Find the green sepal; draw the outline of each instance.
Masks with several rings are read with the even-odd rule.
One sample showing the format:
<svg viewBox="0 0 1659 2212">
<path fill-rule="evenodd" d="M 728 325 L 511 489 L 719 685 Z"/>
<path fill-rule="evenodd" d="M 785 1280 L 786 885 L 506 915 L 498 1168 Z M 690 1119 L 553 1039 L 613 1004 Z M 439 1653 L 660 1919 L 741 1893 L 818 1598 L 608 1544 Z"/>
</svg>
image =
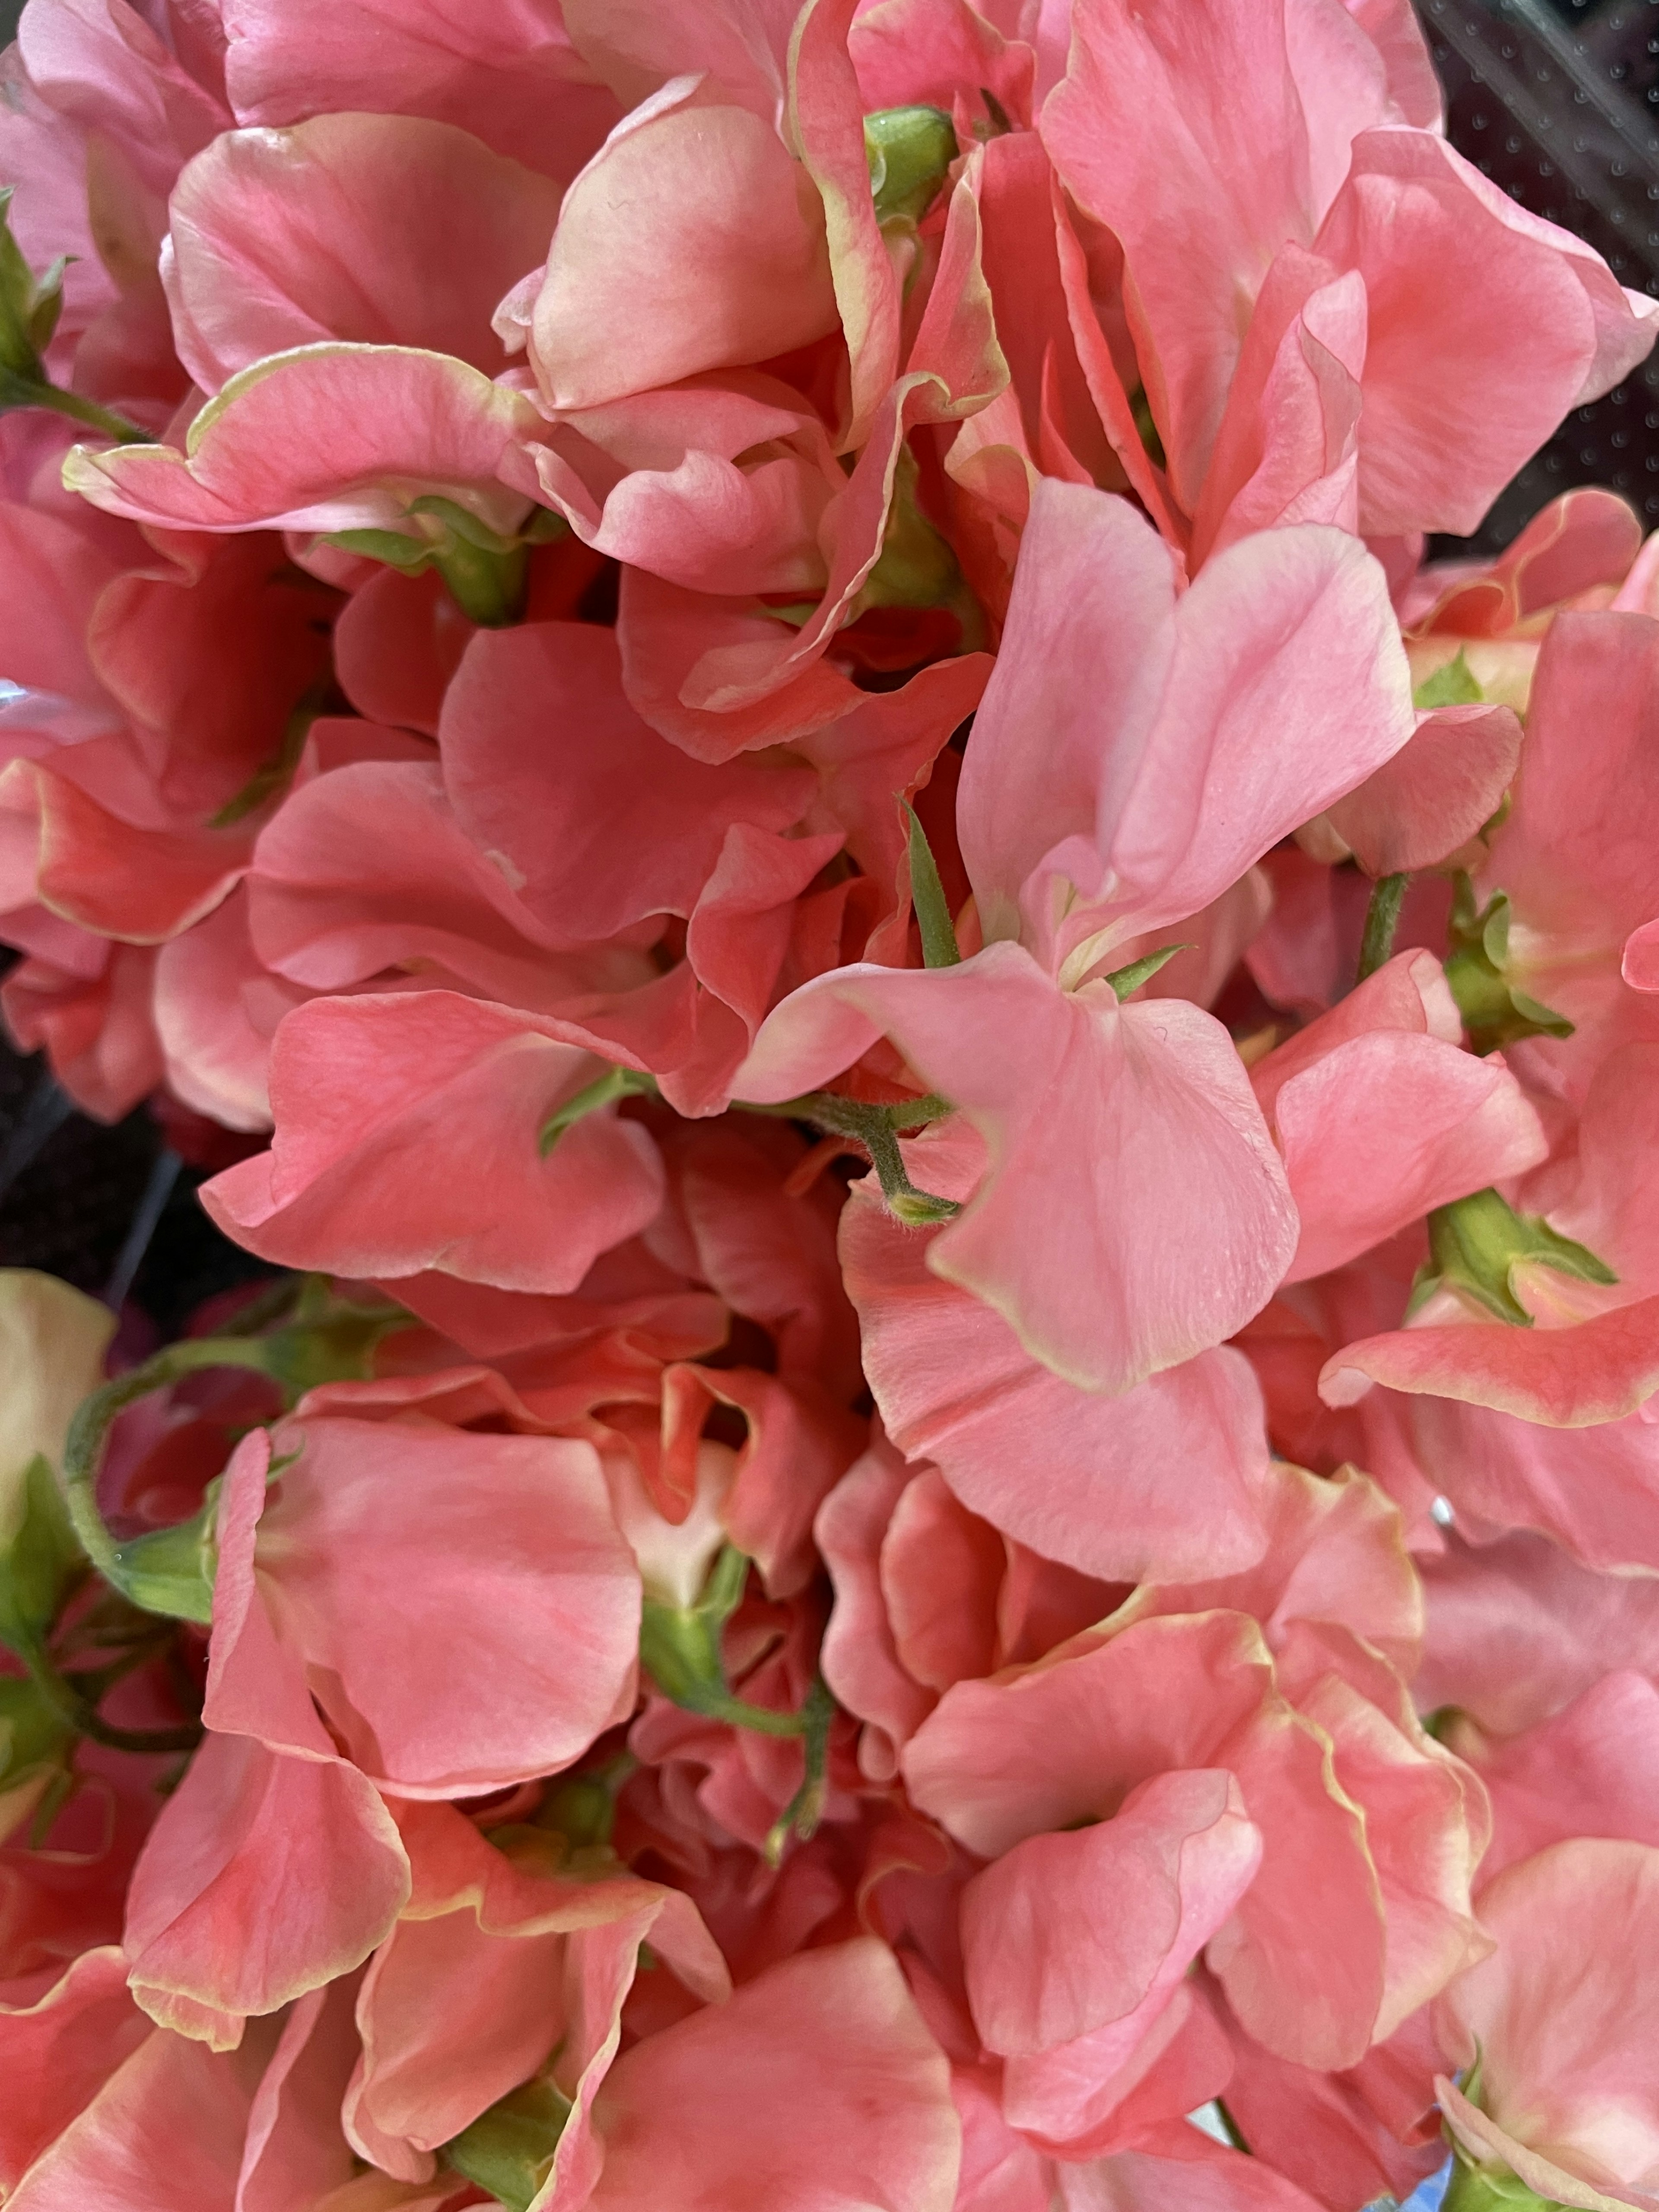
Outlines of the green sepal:
<svg viewBox="0 0 1659 2212">
<path fill-rule="evenodd" d="M 933 106 L 915 105 L 874 112 L 864 118 L 864 137 L 873 200 L 878 224 L 918 223 L 938 194 L 960 149 L 950 115 Z"/>
<path fill-rule="evenodd" d="M 23 1513 L 15 1535 L 0 1552 L 0 1641 L 22 1656 L 33 1652 L 53 1624 L 68 1589 L 85 1568 L 85 1556 L 75 1534 L 67 1504 L 50 1463 L 39 1453 L 31 1461 L 23 1478 Z"/>
<path fill-rule="evenodd" d="M 0 366 L 23 385 L 42 386 L 46 380 L 35 335 L 49 296 L 38 283 L 9 228 L 9 210 L 15 187 L 0 188 Z M 55 264 L 58 289 L 61 290 L 63 263 Z"/>
<path fill-rule="evenodd" d="M 792 1714 L 751 1705 L 731 1692 L 720 1646 L 725 1626 L 744 1596 L 750 1561 L 729 1542 L 721 1549 L 698 1601 L 690 1607 L 676 1606 L 647 1597 L 642 1601 L 641 1662 L 665 1697 L 687 1710 L 756 1732 L 777 1736 L 799 1736 L 807 1732 L 811 1722 L 810 1713 Z"/>
<path fill-rule="evenodd" d="M 557 1107 L 543 1124 L 538 1133 L 538 1151 L 544 1158 L 565 1131 L 586 1116 L 629 1096 L 657 1096 L 657 1081 L 650 1074 L 618 1065 L 608 1068 L 605 1073 Z"/>
<path fill-rule="evenodd" d="M 1441 2203 L 1441 2212 L 1567 2212 L 1559 2200 L 1542 2197 L 1505 2166 L 1495 2161 L 1475 2164 L 1467 2158 L 1459 2146 L 1455 2151 L 1453 2170 Z"/>
<path fill-rule="evenodd" d="M 444 2163 L 488 2192 L 511 2212 L 526 2212 L 550 2177 L 556 2148 L 574 2106 L 550 2078 L 540 2076 L 501 2099 L 442 2148 Z"/>
<path fill-rule="evenodd" d="M 337 550 L 390 566 L 410 576 L 419 575 L 433 564 L 436 550 L 431 540 L 413 537 L 387 528 L 365 527 L 337 531 L 327 534 L 325 542 Z"/>
<path fill-rule="evenodd" d="M 925 966 L 929 969 L 960 964 L 961 957 L 952 920 L 936 862 L 926 833 L 913 805 L 902 799 L 900 803 L 908 823 L 908 842 L 912 903 L 921 933 Z"/>
<path fill-rule="evenodd" d="M 64 1772 L 76 1733 L 63 1712 L 46 1696 L 36 1680 L 0 1676 L 0 1794 L 9 1795 L 44 1775 Z"/>
<path fill-rule="evenodd" d="M 1510 907 L 1507 895 L 1499 892 L 1477 910 L 1470 878 L 1462 872 L 1455 878 L 1449 934 L 1452 949 L 1445 963 L 1445 975 L 1474 1052 L 1482 1055 L 1530 1036 L 1545 1035 L 1564 1039 L 1573 1035 L 1574 1024 L 1509 982 L 1504 972 L 1508 964 Z"/>
<path fill-rule="evenodd" d="M 1413 706 L 1419 710 L 1430 710 L 1449 706 L 1481 703 L 1485 696 L 1480 685 L 1469 668 L 1463 648 L 1460 647 L 1454 659 L 1433 671 L 1413 690 Z"/>
<path fill-rule="evenodd" d="M 386 528 L 350 529 L 327 534 L 324 542 L 349 554 L 376 560 L 412 577 L 435 567 L 463 613 L 481 628 L 508 627 L 522 617 L 527 582 L 528 546 L 547 541 L 549 534 L 533 518 L 520 536 L 504 536 L 455 501 L 439 495 L 424 495 L 411 501 L 407 511 L 415 527 L 408 532 Z"/>
<path fill-rule="evenodd" d="M 1133 992 L 1158 974 L 1165 964 L 1180 952 L 1195 947 L 1190 943 L 1177 943 L 1161 948 L 1108 975 L 1104 980 L 1109 983 L 1120 1001 L 1127 998 Z"/>
<path fill-rule="evenodd" d="M 1620 1278 L 1589 1249 L 1557 1233 L 1540 1217 L 1517 1215 L 1495 1189 L 1486 1188 L 1434 1211 L 1427 1217 L 1431 1260 L 1413 1286 L 1410 1310 L 1415 1310 L 1434 1290 L 1444 1285 L 1462 1292 L 1499 1319 L 1516 1326 L 1532 1326 L 1532 1316 L 1521 1304 L 1514 1288 L 1514 1270 L 1523 1264 L 1542 1265 L 1571 1278 L 1602 1285 L 1614 1285 Z"/>
<path fill-rule="evenodd" d="M 211 1624 L 216 1555 L 216 1538 L 220 1478 L 210 1483 L 202 1508 L 186 1522 L 150 1532 L 117 1545 L 114 1553 L 120 1577 L 115 1587 L 145 1612 L 206 1626 Z"/>
<path fill-rule="evenodd" d="M 966 620 L 970 611 L 960 566 L 951 544 L 921 510 L 918 495 L 921 471 L 908 444 L 900 447 L 880 553 L 861 586 L 848 617 L 851 621 L 871 607 L 951 608 Z"/>
<path fill-rule="evenodd" d="M 273 1378 L 297 1395 L 331 1382 L 373 1379 L 374 1351 L 386 1335 L 419 1325 L 407 1311 L 398 1307 L 359 1308 L 340 1301 L 319 1319 L 302 1319 L 253 1340 L 262 1354 L 258 1364 Z"/>
</svg>

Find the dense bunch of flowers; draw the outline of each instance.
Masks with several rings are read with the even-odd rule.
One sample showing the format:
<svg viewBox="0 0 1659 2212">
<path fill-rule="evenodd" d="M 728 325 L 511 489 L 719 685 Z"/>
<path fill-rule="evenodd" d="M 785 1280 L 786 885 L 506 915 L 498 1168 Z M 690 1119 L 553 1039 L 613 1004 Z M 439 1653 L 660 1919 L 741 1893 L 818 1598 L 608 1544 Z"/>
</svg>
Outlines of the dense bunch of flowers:
<svg viewBox="0 0 1659 2212">
<path fill-rule="evenodd" d="M 1659 2208 L 1659 555 L 1610 495 L 1569 494 L 1492 564 L 1423 565 L 1425 532 L 1466 533 L 1561 419 L 1646 355 L 1659 310 L 1459 159 L 1407 0 L 30 0 L 0 70 L 0 918 L 7 1023 L 94 1115 L 154 1099 L 222 1228 L 276 1271 L 159 1349 L 50 1278 L 0 1279 L 0 2202 L 21 2212 L 1350 2212 L 1453 2165 L 1453 2205 Z"/>
</svg>

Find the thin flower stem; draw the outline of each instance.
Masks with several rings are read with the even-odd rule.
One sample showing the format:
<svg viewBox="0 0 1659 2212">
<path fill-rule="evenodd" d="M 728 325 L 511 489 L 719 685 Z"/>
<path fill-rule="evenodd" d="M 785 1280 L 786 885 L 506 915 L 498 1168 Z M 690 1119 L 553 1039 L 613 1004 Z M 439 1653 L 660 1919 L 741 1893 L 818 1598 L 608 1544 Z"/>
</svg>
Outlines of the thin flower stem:
<svg viewBox="0 0 1659 2212">
<path fill-rule="evenodd" d="M 1392 956 L 1394 943 L 1409 876 L 1403 872 L 1386 876 L 1377 880 L 1372 891 L 1365 921 L 1356 982 L 1362 983 L 1382 968 Z"/>
</svg>

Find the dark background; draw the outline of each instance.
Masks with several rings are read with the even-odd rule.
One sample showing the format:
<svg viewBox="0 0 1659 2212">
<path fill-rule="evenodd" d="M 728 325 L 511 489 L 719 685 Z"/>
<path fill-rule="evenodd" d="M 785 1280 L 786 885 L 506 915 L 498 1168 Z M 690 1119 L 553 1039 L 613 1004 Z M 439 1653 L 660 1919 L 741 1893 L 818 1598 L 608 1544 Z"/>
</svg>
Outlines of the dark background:
<svg viewBox="0 0 1659 2212">
<path fill-rule="evenodd" d="M 1452 142 L 1522 207 L 1577 233 L 1601 252 L 1626 285 L 1659 295 L 1659 0 L 1416 0 L 1448 98 Z M 145 1110 L 108 1129 L 73 1111 L 40 1063 L 13 1054 L 0 1039 L 0 1265 L 44 1267 L 115 1304 L 131 1298 L 133 1328 L 174 1334 L 199 1300 L 264 1271 L 211 1228 L 194 1196 L 204 1171 L 182 1164 Z M 1659 526 L 1659 356 L 1602 400 L 1580 409 L 1502 495 L 1473 540 L 1437 540 L 1436 552 L 1497 550 L 1548 499 L 1575 483 L 1606 483 L 1633 501 L 1649 530 Z M 0 44 L 13 35 L 22 0 L 0 0 Z"/>
</svg>

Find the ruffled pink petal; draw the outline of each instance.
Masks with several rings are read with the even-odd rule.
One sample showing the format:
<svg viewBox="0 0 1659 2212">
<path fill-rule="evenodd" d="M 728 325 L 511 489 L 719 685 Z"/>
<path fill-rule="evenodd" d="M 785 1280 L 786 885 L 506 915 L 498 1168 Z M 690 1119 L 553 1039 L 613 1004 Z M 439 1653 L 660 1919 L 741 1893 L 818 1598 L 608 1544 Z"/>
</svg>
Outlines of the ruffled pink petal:
<svg viewBox="0 0 1659 2212">
<path fill-rule="evenodd" d="M 1565 1328 L 1528 1328 L 1484 1322 L 1397 1330 L 1352 1343 L 1328 1361 L 1320 1376 L 1320 1394 L 1328 1406 L 1355 1404 L 1372 1386 L 1455 1400 L 1558 1429 L 1573 1429 L 1619 1421 L 1644 1404 L 1659 1385 L 1659 1298 L 1648 1297 Z"/>
<path fill-rule="evenodd" d="M 216 1177 L 204 1204 L 246 1245 L 285 1264 L 320 1267 L 356 1277 L 396 1277 L 436 1267 L 468 1279 L 526 1291 L 574 1291 L 598 1253 L 635 1233 L 656 1214 L 663 1192 L 659 1159 L 646 1130 L 605 1109 L 581 1118 L 543 1156 L 538 1135 L 551 1110 L 605 1073 L 605 1066 L 566 1036 L 570 1027 L 443 992 L 313 1001 L 288 1018 L 273 1047 L 270 1084 L 276 1129 L 272 1151 Z"/>
<path fill-rule="evenodd" d="M 543 420 L 527 398 L 459 361 L 406 347 L 330 343 L 307 346 L 257 364 L 232 380 L 191 424 L 186 453 L 161 445 L 74 449 L 64 463 L 65 482 L 105 510 L 166 527 L 234 532 L 260 525 L 322 532 L 392 526 L 401 520 L 415 489 L 460 498 L 502 520 L 514 503 L 497 472 L 511 445 L 532 434 Z"/>
<path fill-rule="evenodd" d="M 549 179 L 503 159 L 453 125 L 396 115 L 322 114 L 288 130 L 227 132 L 186 167 L 169 201 L 170 244 L 162 263 L 180 356 L 198 386 L 208 393 L 266 356 L 331 339 L 430 349 L 494 374 L 505 364 L 490 321 L 500 297 L 545 254 L 559 211 L 560 191 Z"/>
<path fill-rule="evenodd" d="M 726 106 L 678 79 L 634 110 L 568 191 L 532 319 L 532 359 L 549 404 L 558 409 L 585 408 L 709 370 L 766 361 L 819 338 L 836 323 L 820 204 L 810 177 L 790 156 L 770 125 L 746 108 Z"/>
</svg>

